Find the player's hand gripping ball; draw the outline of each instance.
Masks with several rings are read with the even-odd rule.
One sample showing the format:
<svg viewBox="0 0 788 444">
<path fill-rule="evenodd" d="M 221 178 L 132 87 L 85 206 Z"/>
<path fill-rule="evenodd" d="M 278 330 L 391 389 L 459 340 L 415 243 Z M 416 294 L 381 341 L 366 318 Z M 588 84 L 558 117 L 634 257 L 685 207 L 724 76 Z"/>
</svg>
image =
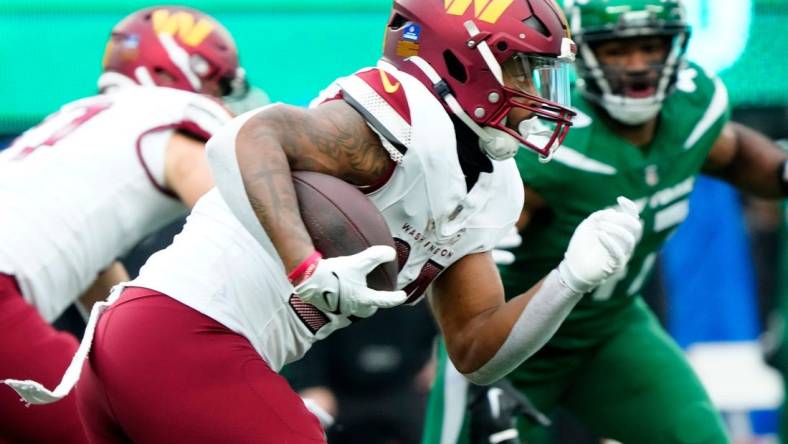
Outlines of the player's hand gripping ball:
<svg viewBox="0 0 788 444">
<path fill-rule="evenodd" d="M 371 316 L 379 308 L 388 308 L 404 303 L 407 297 L 403 291 L 395 291 L 398 269 L 393 239 L 386 223 L 379 211 L 366 196 L 353 186 L 333 176 L 312 172 L 294 172 L 293 179 L 302 218 L 316 248 L 323 256 L 317 263 L 310 275 L 295 287 L 295 292 L 301 299 L 325 312 L 339 315 L 365 317 Z"/>
</svg>

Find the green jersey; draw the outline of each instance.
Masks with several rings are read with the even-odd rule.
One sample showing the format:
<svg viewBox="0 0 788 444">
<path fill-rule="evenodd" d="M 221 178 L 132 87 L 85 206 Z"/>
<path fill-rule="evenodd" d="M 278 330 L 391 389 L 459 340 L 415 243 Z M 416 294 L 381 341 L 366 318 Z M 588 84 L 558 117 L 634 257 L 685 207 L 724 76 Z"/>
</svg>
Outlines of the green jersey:
<svg viewBox="0 0 788 444">
<path fill-rule="evenodd" d="M 676 91 L 663 103 L 655 139 L 645 147 L 636 147 L 613 132 L 601 119 L 596 108 L 576 92 L 572 98 L 578 114 L 567 137 L 551 162 L 542 165 L 537 157 L 526 150 L 520 150 L 516 159 L 524 183 L 543 197 L 548 208 L 533 214 L 524 232 L 522 246 L 513 251 L 517 261 L 501 270 L 508 297 L 525 291 L 559 264 L 577 225 L 593 212 L 616 204 L 616 197 L 622 195 L 638 203 L 644 226 L 643 236 L 625 270 L 613 276 L 592 293 L 584 297 L 569 316 L 556 337 L 560 341 L 562 332 L 568 333 L 613 328 L 610 316 L 612 311 L 629 303 L 640 291 L 654 265 L 658 250 L 687 215 L 689 208 L 688 198 L 698 174 L 711 148 L 729 117 L 727 95 L 724 85 L 693 64 L 680 73 Z"/>
<path fill-rule="evenodd" d="M 598 434 L 628 443 L 715 444 L 729 443 L 722 420 L 678 347 L 664 331 L 639 296 L 663 243 L 687 216 L 689 195 L 697 175 L 728 118 L 727 93 L 720 81 L 705 74 L 699 67 L 692 65 L 680 73 L 676 91 L 663 103 L 655 139 L 646 147 L 636 147 L 615 134 L 602 119 L 597 110 L 577 93 L 573 98 L 578 114 L 564 142 L 550 163 L 541 164 L 536 156 L 522 149 L 517 158 L 523 182 L 545 198 L 546 210 L 534 212 L 523 235 L 523 245 L 514 251 L 516 261 L 501 270 L 508 297 L 524 292 L 559 264 L 577 225 L 594 211 L 615 205 L 620 194 L 638 203 L 644 224 L 643 235 L 626 269 L 583 297 L 547 344 L 508 375 L 507 379 L 545 414 L 560 406 Z M 464 393 L 463 379 L 448 363 L 447 353 L 440 348 L 437 379 L 431 393 L 423 443 L 469 442 L 467 430 L 460 429 L 466 412 L 456 393 Z M 532 443 L 554 442 L 547 436 L 551 432 L 522 421 L 520 438 Z"/>
</svg>

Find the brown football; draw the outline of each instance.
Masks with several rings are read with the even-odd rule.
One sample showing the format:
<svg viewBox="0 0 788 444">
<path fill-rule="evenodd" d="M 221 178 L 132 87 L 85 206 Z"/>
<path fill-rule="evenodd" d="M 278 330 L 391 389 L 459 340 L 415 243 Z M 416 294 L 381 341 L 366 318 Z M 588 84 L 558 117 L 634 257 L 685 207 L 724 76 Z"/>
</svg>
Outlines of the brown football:
<svg viewBox="0 0 788 444">
<path fill-rule="evenodd" d="M 298 171 L 293 173 L 293 181 L 302 218 L 316 248 L 325 257 L 333 257 L 350 255 L 360 252 L 373 245 L 387 245 L 394 248 L 393 238 L 387 225 L 380 212 L 364 194 L 353 186 L 333 176 L 314 172 Z M 367 277 L 368 286 L 373 289 L 390 291 L 395 289 L 398 271 L 397 259 L 377 266 Z"/>
</svg>

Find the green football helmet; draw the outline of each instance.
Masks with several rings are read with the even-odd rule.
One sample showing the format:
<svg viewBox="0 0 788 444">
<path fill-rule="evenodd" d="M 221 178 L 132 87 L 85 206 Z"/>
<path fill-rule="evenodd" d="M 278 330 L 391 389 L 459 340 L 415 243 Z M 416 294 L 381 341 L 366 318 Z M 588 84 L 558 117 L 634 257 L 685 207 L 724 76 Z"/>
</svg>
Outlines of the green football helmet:
<svg viewBox="0 0 788 444">
<path fill-rule="evenodd" d="M 576 64 L 578 77 L 577 86 L 586 98 L 601 106 L 616 120 L 629 125 L 638 125 L 647 122 L 658 114 L 664 100 L 674 89 L 679 71 L 686 62 L 685 55 L 690 29 L 686 21 L 684 9 L 679 0 L 564 0 L 563 5 L 574 39 L 578 46 L 578 56 Z M 668 51 L 664 63 L 649 66 L 656 74 L 647 89 L 646 96 L 625 94 L 616 86 L 626 81 L 628 73 L 601 65 L 594 51 L 595 45 L 606 41 L 654 36 L 669 39 Z"/>
</svg>

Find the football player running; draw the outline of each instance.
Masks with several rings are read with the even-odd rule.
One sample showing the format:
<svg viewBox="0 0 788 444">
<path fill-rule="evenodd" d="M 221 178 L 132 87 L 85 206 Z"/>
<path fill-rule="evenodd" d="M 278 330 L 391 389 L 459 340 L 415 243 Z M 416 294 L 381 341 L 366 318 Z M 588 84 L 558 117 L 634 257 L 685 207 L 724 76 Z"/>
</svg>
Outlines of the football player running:
<svg viewBox="0 0 788 444">
<path fill-rule="evenodd" d="M 683 57 L 689 33 L 681 4 L 674 0 L 590 0 L 564 3 L 564 9 L 578 45 L 578 83 L 572 99 L 578 113 L 573 128 L 551 163 L 542 166 L 530 153 L 520 152 L 516 158 L 526 190 L 526 206 L 518 224 L 525 243 L 513 250 L 515 262 L 501 269 L 507 295 L 519 293 L 539 280 L 541 275 L 561 262 L 575 226 L 594 211 L 614 205 L 619 194 L 636 201 L 645 231 L 628 265 L 580 300 L 558 331 L 543 348 L 509 375 L 508 379 L 542 411 L 551 412 L 559 406 L 587 425 L 594 433 L 626 443 L 728 443 L 722 420 L 678 347 L 662 328 L 640 295 L 661 246 L 687 215 L 689 195 L 697 175 L 702 172 L 724 179 L 743 190 L 762 197 L 778 198 L 788 193 L 785 155 L 776 145 L 754 131 L 728 120 L 728 97 L 722 82 Z M 428 413 L 424 443 L 470 442 L 465 434 L 458 440 L 463 419 L 462 399 L 450 404 L 445 396 L 463 397 L 465 382 L 454 373 L 443 351 Z M 545 442 L 544 432 L 530 422 L 524 437 L 489 430 L 509 439 L 506 443 Z"/>
<path fill-rule="evenodd" d="M 36 379 L 48 385 L 56 384 L 78 346 L 76 338 L 49 325 L 68 307 L 80 298 L 87 309 L 96 298 L 104 299 L 111 285 L 129 278 L 117 259 L 147 235 L 183 215 L 212 184 L 203 142 L 232 117 L 217 99 L 230 94 L 238 102 L 244 80 L 234 42 L 228 32 L 212 18 L 196 10 L 179 7 L 160 7 L 135 12 L 116 25 L 106 46 L 98 95 L 68 103 L 41 123 L 20 136 L 0 156 L 0 204 L 3 208 L 0 236 L 0 378 Z M 76 409 L 74 395 L 55 405 L 29 410 L 10 389 L 0 392 L 0 443 L 87 443 Z"/>
<path fill-rule="evenodd" d="M 77 390 L 80 413 L 94 442 L 190 443 L 325 443 L 318 421 L 276 371 L 305 354 L 313 343 L 350 324 L 353 317 L 369 317 L 378 309 L 420 300 L 429 287 L 429 300 L 458 370 L 481 385 L 502 377 L 542 345 L 582 295 L 625 265 L 640 235 L 641 227 L 633 202 L 621 198 L 619 206 L 594 213 L 579 226 L 562 262 L 535 286 L 506 303 L 500 279 L 490 251 L 518 219 L 523 203 L 523 187 L 512 156 L 522 144 L 547 157 L 565 136 L 569 123 L 567 66 L 575 50 L 561 11 L 552 0 L 497 1 L 480 10 L 466 1 L 396 0 L 386 33 L 383 57 L 376 68 L 367 68 L 335 81 L 307 110 L 279 104 L 240 115 L 210 140 L 208 153 L 217 187 L 202 197 L 172 245 L 150 257 L 137 279 L 111 293 L 110 303 L 96 305 L 76 361 L 54 392 L 30 381 L 8 381 L 27 399 L 35 403 L 57 400 L 75 383 L 95 330 L 95 340 Z M 351 256 L 324 259 L 314 247 L 299 214 L 290 172 L 306 170 L 331 174 L 361 188 L 383 214 L 399 248 L 375 246 Z M 365 276 L 375 265 L 396 259 L 400 265 L 396 292 L 375 291 L 366 287 Z M 539 146 L 525 140 L 532 127 L 546 138 Z"/>
</svg>

